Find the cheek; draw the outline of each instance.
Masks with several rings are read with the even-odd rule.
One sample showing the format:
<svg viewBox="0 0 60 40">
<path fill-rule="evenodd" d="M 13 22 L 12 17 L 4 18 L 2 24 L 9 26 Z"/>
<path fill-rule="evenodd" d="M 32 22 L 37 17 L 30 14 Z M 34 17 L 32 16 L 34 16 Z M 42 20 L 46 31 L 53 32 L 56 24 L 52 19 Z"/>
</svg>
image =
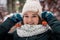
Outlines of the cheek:
<svg viewBox="0 0 60 40">
<path fill-rule="evenodd" d="M 27 22 L 27 18 L 23 18 L 23 23 L 26 24 Z"/>
<path fill-rule="evenodd" d="M 33 18 L 33 22 L 36 24 L 38 24 L 39 20 L 39 18 Z"/>
</svg>

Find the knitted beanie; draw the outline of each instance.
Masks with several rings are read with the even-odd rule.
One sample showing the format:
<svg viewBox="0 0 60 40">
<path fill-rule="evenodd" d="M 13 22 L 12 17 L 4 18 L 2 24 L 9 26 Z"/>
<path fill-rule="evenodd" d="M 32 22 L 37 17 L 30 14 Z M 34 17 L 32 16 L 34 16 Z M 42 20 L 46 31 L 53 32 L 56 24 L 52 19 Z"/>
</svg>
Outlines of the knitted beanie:
<svg viewBox="0 0 60 40">
<path fill-rule="evenodd" d="M 22 11 L 22 15 L 24 15 L 24 13 L 30 11 L 34 12 L 38 12 L 38 15 L 41 16 L 40 14 L 42 13 L 42 7 L 40 3 L 39 4 L 39 0 L 26 0 L 26 2 L 24 6 L 23 7 Z"/>
</svg>

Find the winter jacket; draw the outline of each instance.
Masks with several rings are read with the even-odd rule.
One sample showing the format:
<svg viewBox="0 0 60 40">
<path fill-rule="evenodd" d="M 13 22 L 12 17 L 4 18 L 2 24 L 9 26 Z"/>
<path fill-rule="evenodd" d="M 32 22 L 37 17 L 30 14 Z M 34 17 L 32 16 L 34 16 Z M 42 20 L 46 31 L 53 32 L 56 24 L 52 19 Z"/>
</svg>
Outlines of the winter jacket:
<svg viewBox="0 0 60 40">
<path fill-rule="evenodd" d="M 8 32 L 12 26 L 13 26 L 17 23 L 13 21 L 12 21 L 9 17 L 6 21 L 1 24 L 0 25 L 0 40 L 6 40 L 10 37 L 7 37 L 12 35 L 10 34 L 8 34 Z"/>
<path fill-rule="evenodd" d="M 17 31 L 16 30 L 13 34 L 14 36 L 14 40 L 60 40 L 60 21 L 56 21 L 58 20 L 54 17 L 52 17 L 48 20 L 46 20 L 50 26 L 52 30 L 50 32 L 49 30 L 41 34 L 28 37 L 20 37 L 17 35 Z M 0 25 L 0 39 L 3 40 L 1 39 L 6 38 L 2 36 L 6 34 L 4 33 L 7 33 L 12 26 L 15 25 L 15 21 L 14 23 L 11 19 L 8 18 L 4 23 Z M 52 39 L 49 39 L 50 38 Z"/>
</svg>

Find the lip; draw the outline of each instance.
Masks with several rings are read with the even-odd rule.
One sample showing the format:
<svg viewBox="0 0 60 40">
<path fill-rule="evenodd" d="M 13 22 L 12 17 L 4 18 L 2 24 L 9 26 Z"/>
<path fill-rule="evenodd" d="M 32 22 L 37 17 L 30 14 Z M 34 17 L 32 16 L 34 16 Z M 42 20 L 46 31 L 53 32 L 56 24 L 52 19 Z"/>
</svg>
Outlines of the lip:
<svg viewBox="0 0 60 40">
<path fill-rule="evenodd" d="M 33 25 L 34 25 L 34 23 L 28 23 L 26 24 Z"/>
</svg>

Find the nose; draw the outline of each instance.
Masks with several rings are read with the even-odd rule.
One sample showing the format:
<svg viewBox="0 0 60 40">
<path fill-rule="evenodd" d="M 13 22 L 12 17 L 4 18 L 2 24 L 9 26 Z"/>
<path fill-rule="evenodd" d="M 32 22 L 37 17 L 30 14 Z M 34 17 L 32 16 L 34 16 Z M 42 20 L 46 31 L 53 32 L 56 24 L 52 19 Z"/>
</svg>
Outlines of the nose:
<svg viewBox="0 0 60 40">
<path fill-rule="evenodd" d="M 29 18 L 28 21 L 31 22 L 32 22 L 32 18 Z"/>
<path fill-rule="evenodd" d="M 32 18 L 29 18 L 28 20 L 28 24 L 32 24 L 33 22 Z"/>
</svg>

